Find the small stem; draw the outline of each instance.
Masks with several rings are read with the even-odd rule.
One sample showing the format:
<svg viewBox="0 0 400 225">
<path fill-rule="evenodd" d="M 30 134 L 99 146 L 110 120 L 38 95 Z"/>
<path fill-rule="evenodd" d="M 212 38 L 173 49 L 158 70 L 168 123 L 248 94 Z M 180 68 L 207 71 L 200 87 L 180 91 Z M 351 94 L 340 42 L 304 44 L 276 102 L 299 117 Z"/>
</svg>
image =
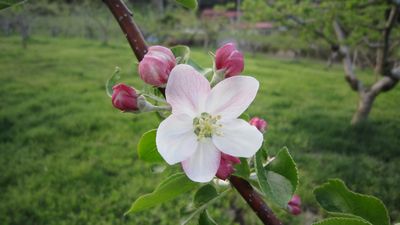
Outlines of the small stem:
<svg viewBox="0 0 400 225">
<path fill-rule="evenodd" d="M 163 103 L 167 103 L 165 99 L 158 97 L 154 95 L 143 93 L 140 94 L 151 99 L 155 101 Z"/>
<path fill-rule="evenodd" d="M 165 106 L 155 106 L 153 107 L 157 110 L 155 111 L 171 111 L 172 110 L 171 106 L 167 105 L 163 105 Z"/>
</svg>

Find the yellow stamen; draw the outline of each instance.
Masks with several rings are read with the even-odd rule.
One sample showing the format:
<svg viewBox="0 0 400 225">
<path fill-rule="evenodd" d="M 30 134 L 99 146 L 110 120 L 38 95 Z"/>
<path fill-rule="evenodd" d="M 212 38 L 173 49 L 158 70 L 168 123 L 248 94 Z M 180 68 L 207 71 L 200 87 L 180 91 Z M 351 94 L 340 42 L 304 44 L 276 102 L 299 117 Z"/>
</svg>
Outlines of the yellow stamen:
<svg viewBox="0 0 400 225">
<path fill-rule="evenodd" d="M 222 135 L 222 133 L 218 130 L 223 126 L 217 122 L 221 119 L 221 115 L 213 116 L 205 112 L 202 112 L 200 116 L 193 119 L 194 132 L 197 136 L 199 141 L 200 140 L 204 138 L 211 138 L 213 134 L 218 135 Z"/>
</svg>

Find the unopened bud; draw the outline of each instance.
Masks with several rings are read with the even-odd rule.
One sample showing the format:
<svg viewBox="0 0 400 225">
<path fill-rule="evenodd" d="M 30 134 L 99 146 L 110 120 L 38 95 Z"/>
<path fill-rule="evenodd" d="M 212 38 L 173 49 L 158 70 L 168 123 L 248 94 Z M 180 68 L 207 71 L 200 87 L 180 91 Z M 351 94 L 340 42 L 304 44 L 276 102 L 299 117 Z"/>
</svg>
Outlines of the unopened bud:
<svg viewBox="0 0 400 225">
<path fill-rule="evenodd" d="M 249 122 L 251 125 L 256 127 L 260 132 L 264 133 L 266 132 L 268 128 L 268 124 L 265 120 L 258 117 L 253 117 Z"/>
<path fill-rule="evenodd" d="M 216 174 L 217 177 L 222 180 L 226 180 L 234 171 L 234 165 L 240 163 L 240 159 L 238 158 L 227 154 L 221 153 L 220 165 Z"/>
<path fill-rule="evenodd" d="M 227 78 L 233 76 L 238 75 L 243 71 L 244 67 L 244 63 L 243 54 L 239 51 L 238 51 L 233 43 L 228 43 L 216 50 L 215 66 L 217 71 L 224 71 L 225 78 Z"/>
<path fill-rule="evenodd" d="M 288 211 L 293 215 L 299 215 L 301 212 L 301 200 L 300 196 L 296 195 L 294 195 L 290 201 L 288 203 Z"/>
<path fill-rule="evenodd" d="M 125 112 L 135 112 L 139 110 L 138 103 L 138 97 L 139 97 L 135 89 L 131 87 L 121 83 L 121 84 L 116 85 L 113 87 L 112 102 L 113 106 Z"/>
<path fill-rule="evenodd" d="M 167 82 L 171 70 L 175 67 L 176 63 L 176 59 L 171 50 L 165 47 L 161 46 L 151 46 L 146 54 L 140 63 L 138 68 L 141 79 L 146 83 L 157 87 L 164 86 Z"/>
</svg>

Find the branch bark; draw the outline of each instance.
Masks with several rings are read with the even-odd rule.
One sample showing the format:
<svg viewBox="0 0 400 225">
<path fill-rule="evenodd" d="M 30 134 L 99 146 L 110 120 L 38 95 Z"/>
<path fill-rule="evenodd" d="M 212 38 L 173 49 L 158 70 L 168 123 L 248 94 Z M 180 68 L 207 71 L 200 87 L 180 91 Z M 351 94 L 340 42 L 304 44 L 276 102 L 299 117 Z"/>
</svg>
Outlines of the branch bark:
<svg viewBox="0 0 400 225">
<path fill-rule="evenodd" d="M 356 112 L 353 116 L 351 123 L 356 124 L 366 120 L 372 108 L 373 103 L 376 97 L 382 92 L 387 91 L 393 88 L 397 83 L 399 79 L 395 76 L 397 71 L 396 68 L 389 72 L 389 74 L 376 82 L 369 88 L 364 87 L 361 81 L 357 77 L 354 71 L 353 64 L 351 60 L 351 56 L 349 47 L 347 45 L 343 44 L 346 38 L 345 34 L 338 21 L 336 20 L 332 23 L 338 40 L 340 44 L 340 52 L 343 58 L 342 58 L 345 73 L 345 77 L 351 88 L 359 93 L 359 100 L 358 107 Z M 384 34 L 386 40 L 390 38 L 385 35 L 390 35 L 390 31 Z M 386 47 L 389 46 L 389 43 L 385 43 Z M 386 54 L 384 60 L 387 60 L 387 56 Z M 389 19 L 393 17 L 393 14 Z M 384 53 L 388 54 L 388 52 Z"/>
<path fill-rule="evenodd" d="M 359 92 L 363 90 L 363 86 L 362 82 L 358 79 L 354 71 L 354 69 L 351 56 L 350 49 L 347 45 L 343 44 L 346 38 L 345 33 L 337 20 L 333 20 L 333 27 L 340 45 L 339 51 L 342 56 L 343 67 L 345 72 L 345 78 L 352 90 Z"/>
<path fill-rule="evenodd" d="M 390 38 L 391 32 L 397 20 L 398 15 L 400 10 L 400 6 L 393 4 L 390 9 L 389 17 L 388 18 L 385 24 L 384 29 L 382 34 L 383 40 L 383 46 L 377 50 L 377 59 L 375 71 L 377 74 L 386 75 L 390 74 L 390 66 L 388 60 L 389 53 L 390 47 Z"/>
<path fill-rule="evenodd" d="M 122 0 L 102 0 L 108 7 L 118 22 L 137 59 L 141 61 L 147 52 L 147 46 L 143 37 L 143 36 L 138 27 L 132 18 L 133 14 L 127 7 Z"/>
<path fill-rule="evenodd" d="M 128 41 L 138 61 L 142 60 L 148 49 L 143 37 L 138 27 L 134 21 L 132 17 L 133 15 L 127 7 L 122 0 L 102 0 L 108 7 L 118 22 Z M 282 225 L 282 224 L 273 213 L 272 211 L 264 201 L 262 198 L 247 181 L 239 177 L 231 176 L 230 180 L 231 184 L 241 195 L 250 206 L 260 219 L 265 225 Z"/>
<path fill-rule="evenodd" d="M 250 184 L 249 182 L 239 177 L 235 176 L 231 176 L 229 179 L 233 187 L 237 190 L 250 206 L 262 222 L 266 225 L 282 225 L 282 224 L 273 213 L 272 211 L 267 205 L 261 197 L 254 189 Z"/>
<path fill-rule="evenodd" d="M 340 52 L 343 58 L 342 58 L 345 73 L 345 77 L 351 88 L 359 93 L 359 101 L 357 110 L 352 119 L 351 124 L 357 124 L 366 120 L 372 108 L 373 102 L 380 93 L 390 90 L 397 85 L 400 78 L 400 68 L 390 68 L 389 56 L 390 52 L 390 38 L 391 32 L 397 20 L 397 18 L 400 12 L 400 6 L 395 4 L 391 6 L 389 15 L 386 21 L 385 26 L 382 32 L 382 45 L 378 46 L 377 55 L 377 61 L 375 69 L 377 74 L 383 75 L 383 78 L 374 83 L 371 87 L 364 87 L 361 81 L 357 77 L 354 71 L 353 64 L 351 61 L 351 57 L 350 48 L 344 44 L 346 37 L 347 36 L 337 20 L 334 20 L 333 25 L 337 38 L 340 44 Z"/>
</svg>

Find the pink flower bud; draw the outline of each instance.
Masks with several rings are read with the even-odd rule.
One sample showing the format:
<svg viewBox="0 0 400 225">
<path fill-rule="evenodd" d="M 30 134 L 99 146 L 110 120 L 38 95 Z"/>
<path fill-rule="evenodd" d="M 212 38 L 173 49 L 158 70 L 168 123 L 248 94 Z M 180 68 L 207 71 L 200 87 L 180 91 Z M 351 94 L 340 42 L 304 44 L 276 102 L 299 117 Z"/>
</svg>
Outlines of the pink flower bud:
<svg viewBox="0 0 400 225">
<path fill-rule="evenodd" d="M 138 96 L 135 89 L 126 85 L 121 83 L 121 84 L 116 85 L 113 87 L 112 102 L 113 106 L 116 108 L 120 109 L 121 111 L 132 112 L 137 111 L 139 110 L 138 103 Z"/>
<path fill-rule="evenodd" d="M 288 210 L 291 214 L 295 215 L 299 215 L 301 212 L 301 200 L 300 196 L 296 195 L 294 195 L 290 201 L 288 203 Z"/>
<path fill-rule="evenodd" d="M 216 50 L 216 58 L 215 65 L 217 70 L 225 70 L 225 78 L 227 78 L 233 76 L 238 75 L 243 71 L 244 67 L 244 63 L 243 54 L 239 51 L 238 51 L 233 43 L 228 43 Z"/>
<path fill-rule="evenodd" d="M 171 71 L 176 65 L 176 60 L 171 50 L 165 47 L 161 46 L 151 46 L 146 54 L 140 63 L 138 68 L 141 79 L 148 84 L 159 87 L 167 83 L 168 78 Z"/>
<path fill-rule="evenodd" d="M 268 128 L 268 123 L 264 120 L 258 117 L 253 117 L 249 122 L 249 123 L 257 128 L 260 132 L 264 133 Z"/>
<path fill-rule="evenodd" d="M 226 180 L 234 171 L 234 167 L 233 166 L 240 163 L 240 159 L 238 158 L 227 154 L 221 153 L 220 165 L 216 174 L 217 177 L 222 180 Z"/>
</svg>

